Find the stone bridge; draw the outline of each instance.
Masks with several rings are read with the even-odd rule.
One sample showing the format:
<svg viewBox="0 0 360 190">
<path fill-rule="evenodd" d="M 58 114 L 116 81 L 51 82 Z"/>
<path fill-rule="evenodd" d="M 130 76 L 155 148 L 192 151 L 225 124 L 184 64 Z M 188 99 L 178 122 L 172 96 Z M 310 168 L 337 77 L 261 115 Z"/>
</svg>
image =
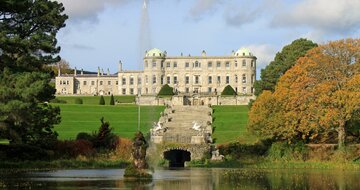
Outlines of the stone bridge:
<svg viewBox="0 0 360 190">
<path fill-rule="evenodd" d="M 150 132 L 151 136 L 151 142 L 160 147 L 161 157 L 168 160 L 171 167 L 183 167 L 186 161 L 203 159 L 204 154 L 210 154 L 210 145 L 212 142 L 211 134 L 212 136 L 212 109 L 208 106 L 167 106 L 165 110 L 161 114 L 161 116 L 157 124 L 156 123 Z"/>
</svg>

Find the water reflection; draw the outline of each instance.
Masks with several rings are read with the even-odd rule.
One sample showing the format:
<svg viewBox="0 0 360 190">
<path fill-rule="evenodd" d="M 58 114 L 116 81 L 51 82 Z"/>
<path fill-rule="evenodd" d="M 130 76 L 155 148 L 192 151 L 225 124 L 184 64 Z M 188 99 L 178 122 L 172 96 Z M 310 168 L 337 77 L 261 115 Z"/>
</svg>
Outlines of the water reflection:
<svg viewBox="0 0 360 190">
<path fill-rule="evenodd" d="M 203 169 L 196 168 L 192 169 L 172 170 L 160 169 L 155 172 L 153 180 L 148 182 L 142 181 L 125 181 L 122 177 L 124 170 L 116 169 L 90 170 L 63 170 L 44 172 L 38 172 L 15 174 L 1 174 L 0 179 L 0 189 L 20 189 L 24 188 L 29 189 L 134 189 L 139 190 L 152 189 L 161 190 L 174 189 L 197 190 L 208 190 L 219 189 L 223 190 L 230 189 L 315 189 L 319 190 L 324 189 L 360 189 L 360 171 L 345 171 L 323 170 L 271 170 L 249 169 Z"/>
</svg>

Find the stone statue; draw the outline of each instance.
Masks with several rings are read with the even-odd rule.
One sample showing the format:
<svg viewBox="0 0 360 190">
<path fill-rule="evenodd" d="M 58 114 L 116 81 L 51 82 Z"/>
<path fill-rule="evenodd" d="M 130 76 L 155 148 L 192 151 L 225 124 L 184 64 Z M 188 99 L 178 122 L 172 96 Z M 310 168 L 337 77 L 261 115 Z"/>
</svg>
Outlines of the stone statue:
<svg viewBox="0 0 360 190">
<path fill-rule="evenodd" d="M 133 163 L 136 169 L 147 169 L 148 167 L 145 157 L 146 157 L 146 150 L 148 147 L 148 145 L 142 133 L 141 132 L 137 132 L 135 136 L 132 149 Z"/>
<path fill-rule="evenodd" d="M 147 169 L 148 169 L 148 165 L 146 159 L 146 149 L 148 148 L 148 144 L 145 139 L 142 133 L 140 131 L 135 134 L 135 137 L 132 146 L 132 153 L 133 163 L 128 166 L 125 170 L 124 177 L 127 178 L 134 178 L 139 179 L 144 178 L 148 179 L 153 177 L 152 176 Z"/>
<path fill-rule="evenodd" d="M 201 131 L 201 124 L 199 124 L 195 121 L 191 122 L 193 123 L 192 129 L 196 130 L 197 131 Z"/>
</svg>

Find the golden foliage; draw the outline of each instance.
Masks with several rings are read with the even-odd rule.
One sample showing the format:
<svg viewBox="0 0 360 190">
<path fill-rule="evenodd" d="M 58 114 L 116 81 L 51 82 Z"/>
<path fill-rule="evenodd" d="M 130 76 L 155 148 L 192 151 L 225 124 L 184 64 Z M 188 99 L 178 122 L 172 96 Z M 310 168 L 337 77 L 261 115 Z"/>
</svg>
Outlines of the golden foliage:
<svg viewBox="0 0 360 190">
<path fill-rule="evenodd" d="M 249 129 L 262 136 L 273 137 L 277 139 L 290 141 L 304 139 L 302 140 L 310 141 L 320 136 L 325 137 L 336 130 L 339 134 L 339 145 L 345 139 L 343 132 L 347 122 L 354 116 L 354 112 L 360 109 L 360 39 L 346 39 L 327 43 L 311 50 L 303 57 L 298 60 L 296 65 L 287 71 L 279 80 L 274 93 L 266 92 L 259 96 L 255 102 L 249 114 Z"/>
</svg>

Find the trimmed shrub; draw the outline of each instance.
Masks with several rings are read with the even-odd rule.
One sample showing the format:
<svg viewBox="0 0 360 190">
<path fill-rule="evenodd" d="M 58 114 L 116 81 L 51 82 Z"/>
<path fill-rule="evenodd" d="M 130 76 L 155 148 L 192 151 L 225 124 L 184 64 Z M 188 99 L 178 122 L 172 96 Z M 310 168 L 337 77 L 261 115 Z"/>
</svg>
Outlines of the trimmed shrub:
<svg viewBox="0 0 360 190">
<path fill-rule="evenodd" d="M 221 95 L 236 95 L 236 91 L 229 85 L 227 85 L 222 92 Z"/>
<path fill-rule="evenodd" d="M 100 96 L 99 105 L 105 105 L 105 100 L 103 96 L 102 95 Z"/>
<path fill-rule="evenodd" d="M 68 102 L 66 101 L 61 99 L 55 98 L 53 99 L 48 102 L 53 103 L 58 103 L 65 104 Z"/>
<path fill-rule="evenodd" d="M 83 100 L 80 98 L 76 98 L 74 101 L 75 104 L 83 104 Z"/>
<path fill-rule="evenodd" d="M 170 96 L 174 95 L 174 92 L 172 86 L 171 88 L 168 84 L 164 84 L 166 85 L 163 85 L 158 94 L 158 96 L 165 96 L 172 95 Z"/>
<path fill-rule="evenodd" d="M 114 96 L 112 94 L 110 98 L 110 103 L 108 104 L 112 105 L 115 105 Z"/>
<path fill-rule="evenodd" d="M 93 142 L 94 138 L 92 135 L 85 132 L 81 132 L 77 134 L 76 140 L 87 140 L 91 142 Z"/>
</svg>

